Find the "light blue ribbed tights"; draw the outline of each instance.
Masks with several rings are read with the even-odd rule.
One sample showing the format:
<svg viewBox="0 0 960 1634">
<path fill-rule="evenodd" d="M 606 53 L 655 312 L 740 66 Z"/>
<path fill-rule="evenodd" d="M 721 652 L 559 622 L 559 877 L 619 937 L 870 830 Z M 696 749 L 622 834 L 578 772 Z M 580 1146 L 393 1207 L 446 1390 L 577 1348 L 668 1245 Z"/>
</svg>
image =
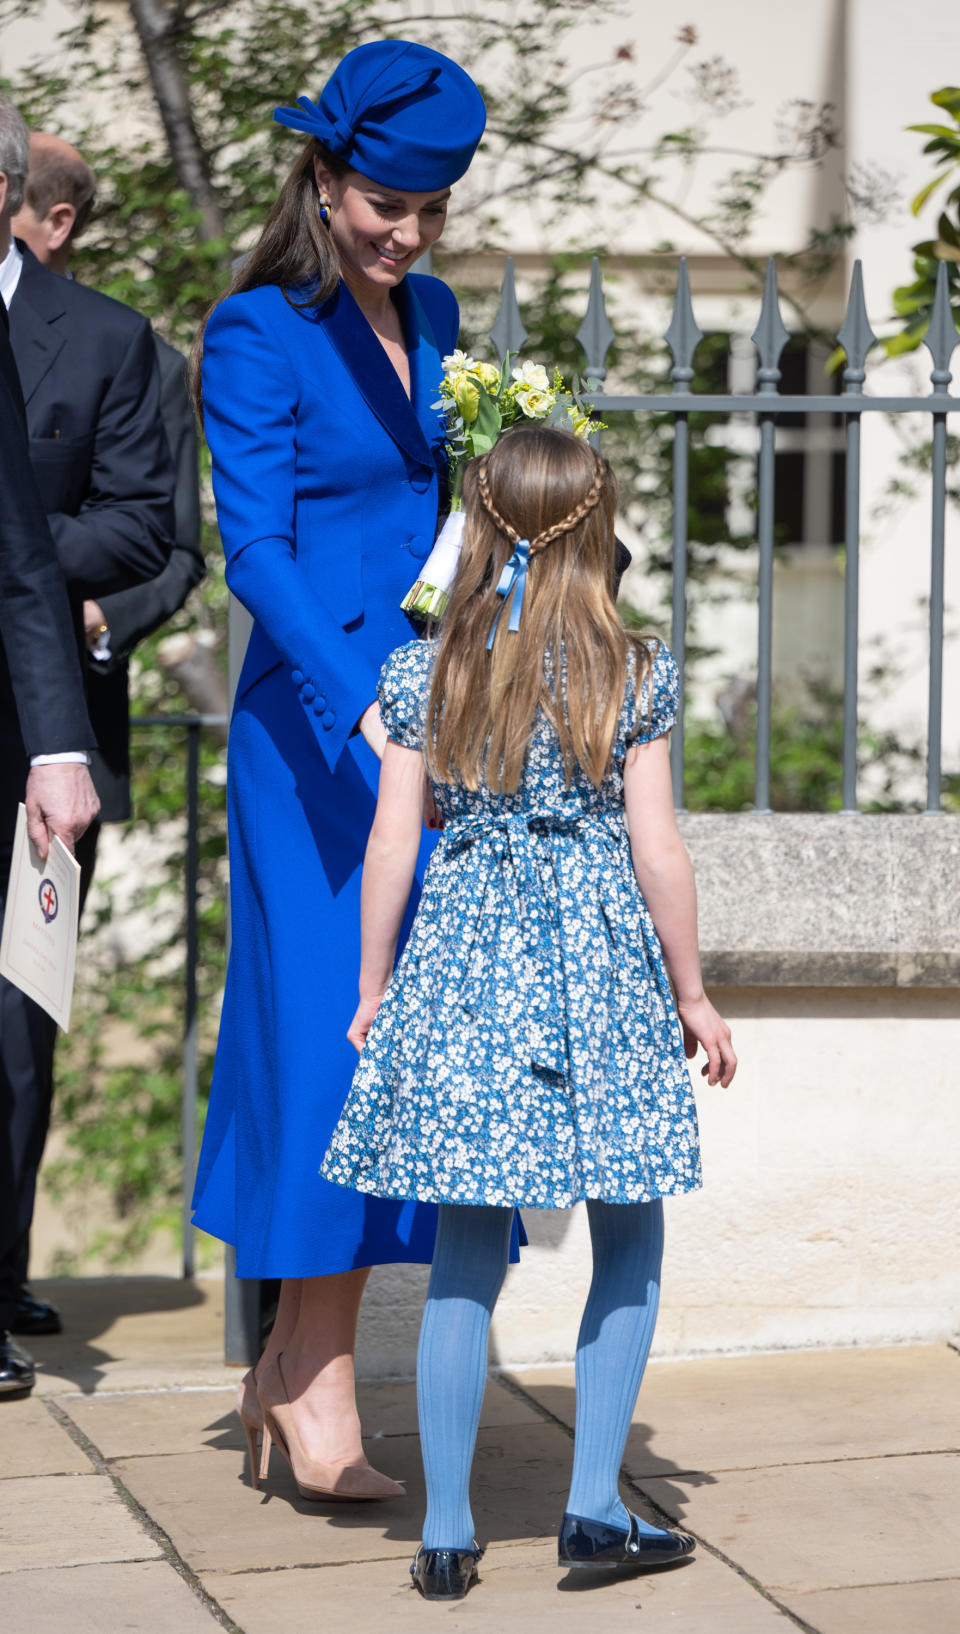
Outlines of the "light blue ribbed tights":
<svg viewBox="0 0 960 1634">
<path fill-rule="evenodd" d="M 482 1206 L 441 1205 L 433 1264 L 418 1353 L 418 1404 L 428 1507 L 422 1536 L 425 1548 L 469 1549 L 475 1536 L 469 1501 L 470 1474 L 486 1376 L 489 1323 L 507 1268 L 513 1209 Z M 567 1512 L 627 1528 L 628 1514 L 618 1495 L 618 1476 L 626 1439 L 656 1323 L 663 1242 L 662 1203 L 609 1205 L 591 1199 L 587 1204 L 593 1251 L 593 1276 L 579 1334 L 576 1359 L 576 1416 L 574 1466 Z"/>
</svg>

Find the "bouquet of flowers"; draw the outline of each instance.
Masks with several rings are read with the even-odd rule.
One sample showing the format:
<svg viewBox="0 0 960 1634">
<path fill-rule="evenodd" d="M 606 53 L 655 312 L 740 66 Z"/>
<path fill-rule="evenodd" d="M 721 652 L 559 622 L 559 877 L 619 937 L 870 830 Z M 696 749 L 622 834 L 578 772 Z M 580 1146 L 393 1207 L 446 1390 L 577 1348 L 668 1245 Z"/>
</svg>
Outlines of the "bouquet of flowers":
<svg viewBox="0 0 960 1634">
<path fill-rule="evenodd" d="M 508 353 L 501 367 L 474 359 L 459 349 L 443 359 L 444 374 L 438 406 L 446 412 L 451 510 L 420 575 L 400 605 L 407 612 L 437 618 L 445 611 L 458 565 L 464 522 L 462 487 L 466 463 L 490 450 L 503 432 L 519 420 L 537 421 L 570 430 L 580 437 L 602 427 L 574 388 L 567 388 L 560 370 L 555 368 L 552 383 L 544 365 L 517 359 Z"/>
</svg>

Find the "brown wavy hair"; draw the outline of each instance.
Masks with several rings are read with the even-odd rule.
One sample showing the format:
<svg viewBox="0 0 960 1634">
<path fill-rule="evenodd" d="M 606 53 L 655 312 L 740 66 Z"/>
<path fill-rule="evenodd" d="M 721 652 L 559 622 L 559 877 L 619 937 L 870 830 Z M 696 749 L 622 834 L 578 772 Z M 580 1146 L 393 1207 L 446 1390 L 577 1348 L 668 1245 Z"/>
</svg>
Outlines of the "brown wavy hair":
<svg viewBox="0 0 960 1634">
<path fill-rule="evenodd" d="M 585 442 L 566 430 L 532 425 L 509 432 L 488 454 L 468 465 L 464 482 L 466 521 L 458 573 L 441 627 L 426 716 L 426 761 L 434 780 L 504 793 L 517 790 L 539 710 L 543 711 L 559 739 L 567 786 L 577 764 L 597 787 L 608 770 L 626 683 L 629 651 L 636 654 L 637 697 L 652 660 L 647 643 L 623 628 L 614 601 L 616 479 L 608 463 Z M 508 630 L 512 592 L 503 606 L 491 652 L 485 646 L 501 601 L 495 588 L 517 541 L 530 540 L 529 565 L 519 631 Z"/>
<path fill-rule="evenodd" d="M 317 157 L 333 177 L 347 176 L 351 167 L 313 138 L 309 139 L 285 180 L 255 248 L 238 262 L 230 283 L 205 314 L 192 346 L 188 366 L 189 385 L 198 415 L 203 415 L 201 373 L 205 328 L 213 311 L 227 296 L 265 285 L 278 285 L 291 305 L 302 307 L 318 305 L 334 292 L 340 276 L 339 260 L 327 226 L 321 220 L 314 166 Z"/>
</svg>

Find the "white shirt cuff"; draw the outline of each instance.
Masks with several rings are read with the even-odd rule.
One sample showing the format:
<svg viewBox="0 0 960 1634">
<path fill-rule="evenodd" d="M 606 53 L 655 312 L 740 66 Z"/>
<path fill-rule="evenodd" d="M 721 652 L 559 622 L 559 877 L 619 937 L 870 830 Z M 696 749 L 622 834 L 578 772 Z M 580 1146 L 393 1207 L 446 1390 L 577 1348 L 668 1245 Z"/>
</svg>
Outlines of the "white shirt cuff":
<svg viewBox="0 0 960 1634">
<path fill-rule="evenodd" d="M 31 768 L 39 767 L 57 764 L 77 764 L 90 765 L 90 755 L 84 751 L 68 751 L 49 754 L 33 755 L 30 760 Z"/>
</svg>

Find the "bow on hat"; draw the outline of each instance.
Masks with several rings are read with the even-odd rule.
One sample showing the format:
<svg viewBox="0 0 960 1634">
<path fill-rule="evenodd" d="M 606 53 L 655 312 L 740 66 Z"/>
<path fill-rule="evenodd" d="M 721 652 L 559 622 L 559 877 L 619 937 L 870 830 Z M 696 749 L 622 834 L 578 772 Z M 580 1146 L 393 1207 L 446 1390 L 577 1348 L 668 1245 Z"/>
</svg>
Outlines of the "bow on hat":
<svg viewBox="0 0 960 1634">
<path fill-rule="evenodd" d="M 336 156 L 346 159 L 354 142 L 358 127 L 364 123 L 381 123 L 388 115 L 417 100 L 421 92 L 439 78 L 439 67 L 431 67 L 407 75 L 385 87 L 374 84 L 368 90 L 366 97 L 361 95 L 353 106 L 345 106 L 339 116 L 332 116 L 322 104 L 335 83 L 335 75 L 324 89 L 319 102 L 314 104 L 306 95 L 299 96 L 294 107 L 277 108 L 273 114 L 276 122 L 313 136 Z"/>
</svg>

